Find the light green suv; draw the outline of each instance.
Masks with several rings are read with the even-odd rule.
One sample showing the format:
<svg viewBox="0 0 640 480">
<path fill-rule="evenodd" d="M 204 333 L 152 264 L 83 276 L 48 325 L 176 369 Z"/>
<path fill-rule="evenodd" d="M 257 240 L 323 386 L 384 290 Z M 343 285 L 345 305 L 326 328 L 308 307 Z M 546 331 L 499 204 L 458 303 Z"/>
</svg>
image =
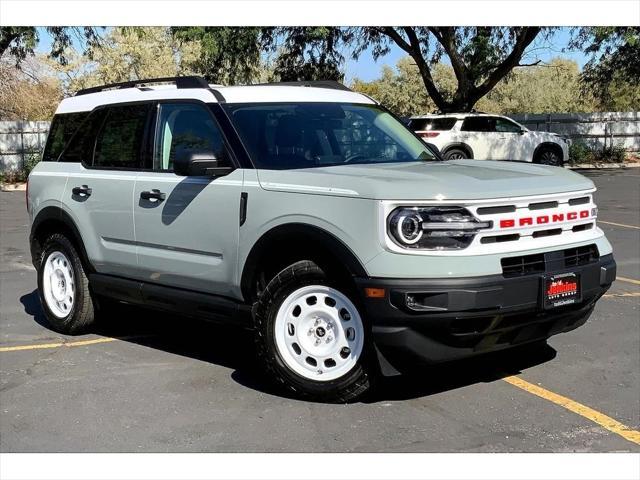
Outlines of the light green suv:
<svg viewBox="0 0 640 480">
<path fill-rule="evenodd" d="M 446 161 L 377 102 L 334 82 L 287 83 L 238 87 L 213 87 L 199 77 L 182 77 L 104 86 L 85 90 L 61 102 L 54 118 L 42 160 L 29 177 L 27 200 L 31 223 L 30 241 L 42 305 L 52 327 L 67 334 L 89 330 L 101 297 L 218 321 L 236 322 L 253 329 L 260 361 L 275 383 L 301 396 L 325 401 L 350 401 L 366 392 L 377 375 L 399 374 L 408 365 L 439 362 L 542 340 L 583 324 L 616 275 L 611 246 L 596 224 L 595 188 L 590 180 L 562 168 L 520 163 L 465 160 Z"/>
</svg>

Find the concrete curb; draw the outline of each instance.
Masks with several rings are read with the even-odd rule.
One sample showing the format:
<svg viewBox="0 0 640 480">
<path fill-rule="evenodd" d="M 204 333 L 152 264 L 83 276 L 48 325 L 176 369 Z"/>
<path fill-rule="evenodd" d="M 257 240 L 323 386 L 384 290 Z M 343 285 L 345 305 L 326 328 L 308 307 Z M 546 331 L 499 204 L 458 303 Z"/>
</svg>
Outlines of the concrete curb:
<svg viewBox="0 0 640 480">
<path fill-rule="evenodd" d="M 635 168 L 640 167 L 640 162 L 628 162 L 622 164 L 618 163 L 614 163 L 610 164 L 606 163 L 600 164 L 585 164 L 569 165 L 565 165 L 566 168 L 573 169 L 614 169 Z"/>
<path fill-rule="evenodd" d="M 8 184 L 4 183 L 0 183 L 0 191 L 4 192 L 25 191 L 26 189 L 26 184 L 27 183 L 23 182 L 22 183 Z"/>
</svg>

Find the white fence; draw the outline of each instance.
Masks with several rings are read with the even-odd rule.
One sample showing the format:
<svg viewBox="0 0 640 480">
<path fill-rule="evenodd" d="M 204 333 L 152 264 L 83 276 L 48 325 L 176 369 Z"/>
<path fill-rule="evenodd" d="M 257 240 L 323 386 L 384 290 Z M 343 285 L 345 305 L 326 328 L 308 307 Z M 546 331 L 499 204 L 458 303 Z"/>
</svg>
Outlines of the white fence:
<svg viewBox="0 0 640 480">
<path fill-rule="evenodd" d="M 46 142 L 47 134 L 51 123 L 47 121 L 0 121 L 0 171 L 3 171 L 22 168 L 26 160 L 33 154 L 41 154 Z"/>
<path fill-rule="evenodd" d="M 532 130 L 538 130 L 554 132 L 570 138 L 574 141 L 581 141 L 594 148 L 600 148 L 613 145 L 622 146 L 628 150 L 636 152 L 640 151 L 640 112 L 603 112 L 597 113 L 515 114 L 510 116 Z M 45 144 L 50 122 L 44 121 L 31 122 L 27 121 L 0 121 L 0 171 L 21 168 L 31 154 L 41 153 Z"/>
<path fill-rule="evenodd" d="M 635 152 L 640 151 L 640 112 L 602 112 L 598 113 L 565 113 L 543 114 L 521 114 L 511 115 L 512 118 L 532 130 L 547 131 L 557 133 L 570 138 L 575 142 L 581 141 L 593 148 L 598 148 L 614 146 L 621 146 L 630 151 Z"/>
</svg>

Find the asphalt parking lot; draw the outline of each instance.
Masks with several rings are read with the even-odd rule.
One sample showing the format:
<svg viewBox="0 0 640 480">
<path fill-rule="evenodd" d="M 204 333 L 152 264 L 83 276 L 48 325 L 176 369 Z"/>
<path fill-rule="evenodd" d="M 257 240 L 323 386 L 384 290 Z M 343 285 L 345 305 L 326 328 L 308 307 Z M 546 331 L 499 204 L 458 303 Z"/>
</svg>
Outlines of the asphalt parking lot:
<svg viewBox="0 0 640 480">
<path fill-rule="evenodd" d="M 383 451 L 450 452 L 640 452 L 640 169 L 584 171 L 598 185 L 599 223 L 614 246 L 619 278 L 584 327 L 552 338 L 546 348 L 492 356 L 421 371 L 414 375 L 386 380 L 370 401 L 346 405 L 328 405 L 303 402 L 278 395 L 261 377 L 255 365 L 250 338 L 244 331 L 164 316 L 125 306 L 118 308 L 97 334 L 65 338 L 47 328 L 37 297 L 35 272 L 29 261 L 24 192 L 0 193 L 0 416 L 0 452 L 372 452 Z"/>
</svg>

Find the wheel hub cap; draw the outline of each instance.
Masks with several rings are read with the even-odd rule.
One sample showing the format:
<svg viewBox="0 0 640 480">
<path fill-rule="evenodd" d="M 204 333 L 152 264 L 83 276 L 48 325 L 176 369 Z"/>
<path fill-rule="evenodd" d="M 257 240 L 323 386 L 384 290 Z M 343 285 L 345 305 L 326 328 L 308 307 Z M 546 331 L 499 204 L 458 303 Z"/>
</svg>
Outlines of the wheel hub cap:
<svg viewBox="0 0 640 480">
<path fill-rule="evenodd" d="M 43 283 L 43 294 L 46 305 L 51 313 L 57 317 L 62 318 L 66 317 L 71 311 L 75 298 L 75 287 L 72 264 L 62 252 L 56 251 L 50 254 L 44 262 Z"/>
<path fill-rule="evenodd" d="M 340 377 L 349 372 L 356 364 L 362 351 L 364 340 L 364 331 L 360 317 L 353 303 L 339 291 L 322 285 L 301 287 L 289 295 L 284 301 L 278 311 L 275 324 L 276 347 L 285 364 L 295 372 L 304 377 L 318 381 L 329 381 Z"/>
</svg>

